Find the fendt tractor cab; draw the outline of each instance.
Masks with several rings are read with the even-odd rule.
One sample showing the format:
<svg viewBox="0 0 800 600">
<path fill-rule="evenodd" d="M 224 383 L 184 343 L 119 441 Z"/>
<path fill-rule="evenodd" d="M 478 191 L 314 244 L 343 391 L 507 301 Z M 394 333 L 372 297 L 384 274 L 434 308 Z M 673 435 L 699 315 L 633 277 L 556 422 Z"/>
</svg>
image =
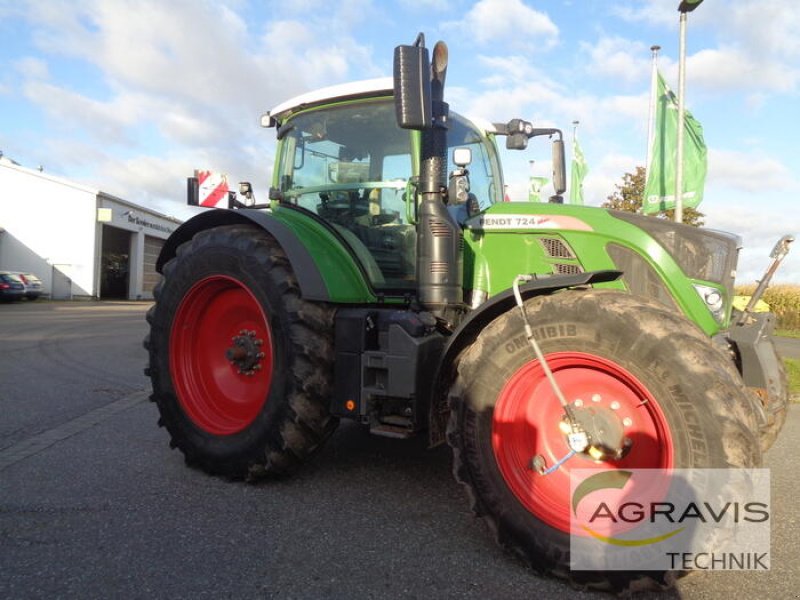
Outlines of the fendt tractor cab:
<svg viewBox="0 0 800 600">
<path fill-rule="evenodd" d="M 157 262 L 162 275 L 148 319 L 149 374 L 163 424 L 189 464 L 213 474 L 250 480 L 288 473 L 314 454 L 343 418 L 357 420 L 375 434 L 403 438 L 425 434 L 433 446 L 446 441 L 453 447 L 455 476 L 468 490 L 475 512 L 488 521 L 502 545 L 516 550 L 539 572 L 558 574 L 583 585 L 622 588 L 651 581 L 661 586 L 675 578 L 671 572 L 570 572 L 570 474 L 574 468 L 595 470 L 754 467 L 778 434 L 786 415 L 788 395 L 785 375 L 772 343 L 772 314 L 731 311 L 739 239 L 735 236 L 628 213 L 559 203 L 503 202 L 504 181 L 495 141 L 501 138 L 510 149 L 524 149 L 532 137 L 552 136 L 555 194 L 565 191 L 562 133 L 515 118 L 501 125 L 472 121 L 451 110 L 443 99 L 448 49 L 439 41 L 430 60 L 421 35 L 415 43 L 395 50 L 394 78 L 329 88 L 285 102 L 266 115 L 263 123 L 277 131 L 277 154 L 268 204 L 254 204 L 249 183 L 232 210 L 206 210 L 185 223 L 169 238 Z M 773 268 L 785 254 L 790 237 L 777 246 Z"/>
</svg>

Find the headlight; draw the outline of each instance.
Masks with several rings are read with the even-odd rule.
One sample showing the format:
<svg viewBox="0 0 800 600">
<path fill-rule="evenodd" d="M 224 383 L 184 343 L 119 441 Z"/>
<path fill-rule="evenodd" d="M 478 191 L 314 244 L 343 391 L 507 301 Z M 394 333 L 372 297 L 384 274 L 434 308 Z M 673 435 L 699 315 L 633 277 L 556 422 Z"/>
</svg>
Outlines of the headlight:
<svg viewBox="0 0 800 600">
<path fill-rule="evenodd" d="M 709 286 L 698 284 L 693 284 L 694 288 L 718 323 L 722 324 L 725 316 L 725 308 L 724 297 L 722 293 L 719 289 Z"/>
</svg>

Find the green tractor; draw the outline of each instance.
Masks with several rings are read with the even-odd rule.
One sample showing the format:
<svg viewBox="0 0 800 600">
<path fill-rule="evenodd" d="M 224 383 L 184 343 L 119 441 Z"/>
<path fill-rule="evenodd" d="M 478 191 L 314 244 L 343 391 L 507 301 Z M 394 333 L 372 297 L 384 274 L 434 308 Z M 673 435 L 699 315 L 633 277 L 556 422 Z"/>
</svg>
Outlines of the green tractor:
<svg viewBox="0 0 800 600">
<path fill-rule="evenodd" d="M 215 475 L 250 480 L 290 473 L 317 452 L 342 419 L 353 419 L 377 435 L 403 438 L 426 434 L 432 446 L 447 442 L 453 448 L 455 476 L 467 489 L 473 510 L 487 521 L 501 544 L 524 558 L 535 569 L 590 586 L 623 588 L 651 580 L 662 586 L 674 579 L 673 573 L 570 573 L 570 470 L 756 467 L 785 422 L 788 396 L 786 378 L 772 342 L 773 315 L 766 313 L 732 313 L 733 286 L 739 243 L 738 237 L 633 214 L 558 203 L 504 202 L 504 183 L 495 140 L 504 136 L 507 149 L 524 149 L 534 136 L 552 136 L 556 194 L 564 193 L 565 166 L 562 133 L 515 119 L 503 124 L 477 123 L 451 111 L 443 99 L 448 49 L 439 41 L 430 57 L 421 34 L 415 43 L 395 49 L 394 78 L 328 88 L 290 100 L 264 116 L 262 125 L 277 128 L 277 154 L 268 204 L 254 204 L 250 184 L 240 186 L 246 202 L 201 213 L 183 224 L 168 240 L 157 262 L 162 275 L 148 319 L 149 376 L 163 425 L 189 464 Z"/>
</svg>

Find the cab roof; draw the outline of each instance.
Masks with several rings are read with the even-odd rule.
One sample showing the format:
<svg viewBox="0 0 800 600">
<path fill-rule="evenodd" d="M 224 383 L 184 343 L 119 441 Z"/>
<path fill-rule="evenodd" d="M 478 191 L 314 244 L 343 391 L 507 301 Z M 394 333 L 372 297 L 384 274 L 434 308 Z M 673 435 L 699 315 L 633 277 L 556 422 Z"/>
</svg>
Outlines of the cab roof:
<svg viewBox="0 0 800 600">
<path fill-rule="evenodd" d="M 339 101 L 362 98 L 388 96 L 393 95 L 393 78 L 387 77 L 346 83 L 323 88 L 302 94 L 281 103 L 267 113 L 270 118 L 280 123 L 293 113 L 314 105 L 325 104 L 335 101 Z"/>
<path fill-rule="evenodd" d="M 261 120 L 263 124 L 276 122 L 280 124 L 293 114 L 310 107 L 335 102 L 354 99 L 392 96 L 394 92 L 394 85 L 392 77 L 386 77 L 345 83 L 318 89 L 291 98 L 279 104 L 263 116 L 267 118 Z M 498 130 L 494 124 L 479 118 L 473 118 L 468 119 L 486 134 L 497 134 Z"/>
</svg>

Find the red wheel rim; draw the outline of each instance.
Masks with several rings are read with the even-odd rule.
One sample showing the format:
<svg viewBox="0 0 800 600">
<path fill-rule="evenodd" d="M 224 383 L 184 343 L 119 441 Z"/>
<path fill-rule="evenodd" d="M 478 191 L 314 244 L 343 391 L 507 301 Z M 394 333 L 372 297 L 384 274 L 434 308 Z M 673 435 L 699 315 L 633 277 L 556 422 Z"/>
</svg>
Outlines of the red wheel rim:
<svg viewBox="0 0 800 600">
<path fill-rule="evenodd" d="M 265 403 L 273 373 L 273 355 L 271 334 L 267 316 L 258 301 L 244 284 L 228 276 L 210 276 L 196 283 L 182 299 L 172 325 L 170 339 L 170 369 L 180 405 L 193 423 L 206 432 L 217 435 L 228 435 L 242 431 L 254 421 Z M 247 341 L 249 348 L 259 350 L 258 359 L 252 351 L 249 365 L 244 371 L 241 364 L 230 359 L 226 352 L 236 346 L 236 339 Z"/>
<path fill-rule="evenodd" d="M 553 465 L 570 451 L 567 440 L 558 427 L 563 415 L 561 404 L 555 395 L 538 360 L 528 362 L 516 371 L 500 391 L 493 413 L 492 440 L 494 455 L 505 482 L 525 508 L 543 522 L 564 532 L 570 532 L 570 469 L 671 469 L 673 465 L 673 450 L 672 437 L 665 415 L 655 399 L 641 382 L 629 372 L 614 362 L 594 355 L 576 352 L 560 352 L 547 355 L 547 360 L 568 402 L 580 399 L 585 403 L 611 406 L 624 422 L 625 435 L 632 440 L 633 445 L 628 455 L 619 460 L 598 463 L 582 455 L 573 456 L 549 475 L 541 475 L 531 468 L 532 457 L 543 456 L 548 467 Z"/>
</svg>

